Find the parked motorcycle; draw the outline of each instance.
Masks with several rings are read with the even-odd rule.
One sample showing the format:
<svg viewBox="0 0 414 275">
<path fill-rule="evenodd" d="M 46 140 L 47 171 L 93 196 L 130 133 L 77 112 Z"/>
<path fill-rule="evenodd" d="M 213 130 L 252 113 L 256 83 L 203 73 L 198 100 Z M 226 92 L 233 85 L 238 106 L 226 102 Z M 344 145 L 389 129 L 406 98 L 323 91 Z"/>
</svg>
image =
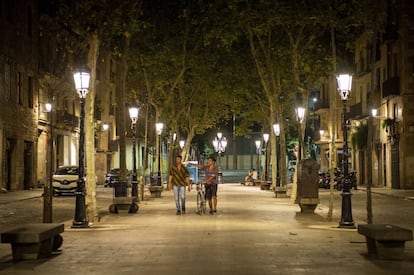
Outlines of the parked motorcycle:
<svg viewBox="0 0 414 275">
<path fill-rule="evenodd" d="M 334 188 L 339 191 L 342 190 L 343 186 L 343 180 L 344 178 L 342 170 L 338 168 L 334 168 Z M 319 172 L 319 188 L 323 188 L 328 189 L 330 188 L 330 173 L 328 172 Z M 357 186 L 356 171 L 353 171 L 349 173 L 349 177 L 351 181 L 351 188 L 357 189 Z"/>
<path fill-rule="evenodd" d="M 335 185 L 336 186 L 334 186 L 336 190 L 340 191 L 343 189 L 344 183 L 344 176 L 342 172 L 341 172 L 336 176 Z M 355 188 L 353 189 L 357 190 L 357 184 L 356 171 L 353 171 L 348 174 L 351 185 L 350 188 Z"/>
</svg>

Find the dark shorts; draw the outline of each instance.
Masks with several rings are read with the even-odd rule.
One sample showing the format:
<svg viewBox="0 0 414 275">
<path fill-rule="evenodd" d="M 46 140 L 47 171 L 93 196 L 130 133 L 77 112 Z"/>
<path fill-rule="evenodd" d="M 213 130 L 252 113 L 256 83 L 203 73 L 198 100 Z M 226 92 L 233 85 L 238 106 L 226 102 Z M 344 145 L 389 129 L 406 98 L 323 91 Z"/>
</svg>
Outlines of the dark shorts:
<svg viewBox="0 0 414 275">
<path fill-rule="evenodd" d="M 213 184 L 215 185 L 205 185 L 205 193 L 206 191 L 205 195 L 207 200 L 211 200 L 213 196 L 214 197 L 217 197 L 217 184 Z"/>
</svg>

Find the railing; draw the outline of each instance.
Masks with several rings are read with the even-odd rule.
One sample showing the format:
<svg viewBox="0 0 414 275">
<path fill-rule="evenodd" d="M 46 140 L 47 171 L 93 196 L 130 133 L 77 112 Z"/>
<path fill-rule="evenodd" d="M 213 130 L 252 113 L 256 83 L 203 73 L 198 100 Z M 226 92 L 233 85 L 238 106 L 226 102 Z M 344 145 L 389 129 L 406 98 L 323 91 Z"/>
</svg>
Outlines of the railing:
<svg viewBox="0 0 414 275">
<path fill-rule="evenodd" d="M 79 127 L 79 117 L 76 116 L 67 112 L 67 111 L 58 110 L 56 113 L 56 123 L 58 124 L 62 124 L 68 127 Z"/>
<path fill-rule="evenodd" d="M 382 84 L 382 94 L 383 98 L 387 98 L 387 97 L 400 95 L 399 78 L 400 77 L 394 77 L 384 81 Z"/>
<path fill-rule="evenodd" d="M 317 111 L 321 109 L 328 109 L 329 107 L 329 102 L 326 100 L 322 100 L 324 101 L 319 101 L 315 102 L 314 109 L 314 111 Z"/>
<path fill-rule="evenodd" d="M 350 110 L 348 116 L 349 119 L 357 119 L 362 117 L 363 115 L 362 107 L 362 103 L 358 103 L 350 106 Z"/>
</svg>

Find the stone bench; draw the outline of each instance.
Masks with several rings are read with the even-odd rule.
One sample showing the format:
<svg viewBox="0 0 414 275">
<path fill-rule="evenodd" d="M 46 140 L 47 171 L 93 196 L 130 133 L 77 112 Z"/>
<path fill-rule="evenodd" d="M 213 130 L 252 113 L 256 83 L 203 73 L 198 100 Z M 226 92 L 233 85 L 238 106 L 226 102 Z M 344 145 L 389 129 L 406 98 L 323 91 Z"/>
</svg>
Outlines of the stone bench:
<svg viewBox="0 0 414 275">
<path fill-rule="evenodd" d="M 320 202 L 319 198 L 300 198 L 298 203 L 300 207 L 301 211 L 301 213 L 313 213 L 317 206 Z"/>
<path fill-rule="evenodd" d="M 392 225 L 386 224 L 362 224 L 358 226 L 358 233 L 364 235 L 366 238 L 367 244 L 368 254 L 373 255 L 380 259 L 393 260 L 400 260 L 403 258 L 405 243 L 405 241 L 409 241 L 413 240 L 412 230 L 407 229 Z"/>
<path fill-rule="evenodd" d="M 151 193 L 151 197 L 161 197 L 161 195 L 163 188 L 164 187 L 156 185 L 152 185 L 148 187 L 149 192 Z"/>
<path fill-rule="evenodd" d="M 274 189 L 275 197 L 278 198 L 286 198 L 287 196 L 287 188 L 285 187 L 278 186 Z"/>
<path fill-rule="evenodd" d="M 64 224 L 48 223 L 41 223 L 37 224 L 30 224 L 22 225 L 8 231 L 1 233 L 1 243 L 11 243 L 13 260 L 31 260 L 41 258 L 51 257 L 52 251 L 57 251 L 60 246 L 62 245 L 63 239 L 60 235 L 64 230 Z"/>
<path fill-rule="evenodd" d="M 272 186 L 272 181 L 259 180 L 255 180 L 254 182 L 254 186 L 260 186 L 260 189 L 263 190 L 270 190 L 271 184 Z"/>
</svg>

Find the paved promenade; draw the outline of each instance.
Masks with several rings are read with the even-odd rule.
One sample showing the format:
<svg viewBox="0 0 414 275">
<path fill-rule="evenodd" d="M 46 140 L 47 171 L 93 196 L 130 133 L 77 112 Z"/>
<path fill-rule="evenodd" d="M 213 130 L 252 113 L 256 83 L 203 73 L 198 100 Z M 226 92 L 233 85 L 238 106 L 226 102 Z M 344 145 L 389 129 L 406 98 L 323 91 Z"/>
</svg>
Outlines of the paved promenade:
<svg viewBox="0 0 414 275">
<path fill-rule="evenodd" d="M 18 262 L 12 262 L 10 244 L 0 244 L 0 274 L 174 274 L 301 274 L 412 274 L 414 269 L 414 242 L 406 242 L 405 256 L 402 261 L 392 261 L 378 260 L 367 255 L 365 238 L 357 233 L 356 229 L 341 229 L 337 228 L 340 217 L 340 204 L 336 203 L 332 222 L 326 220 L 327 212 L 326 200 L 327 192 L 320 192 L 321 202 L 314 214 L 302 214 L 298 205 L 293 204 L 290 198 L 275 198 L 271 191 L 263 191 L 256 187 L 233 184 L 219 185 L 218 211 L 216 215 L 199 216 L 195 212 L 195 189 L 188 193 L 187 211 L 186 215 L 176 216 L 173 199 L 171 191 L 162 192 L 162 198 L 149 198 L 141 202 L 139 214 L 128 214 L 126 210 L 116 214 L 109 214 L 106 207 L 102 209 L 103 215 L 101 221 L 87 229 L 71 229 L 72 220 L 65 221 L 65 231 L 62 235 L 64 239 L 60 254 L 48 259 Z M 414 195 L 414 191 L 389 190 L 387 196 L 405 197 L 409 201 Z M 0 194 L 0 204 L 5 203 L 4 194 Z M 354 216 L 355 223 L 367 223 Z M 101 193 L 110 199 L 111 192 Z M 355 192 L 363 194 L 363 189 Z M 29 191 L 33 194 L 41 191 Z"/>
</svg>

